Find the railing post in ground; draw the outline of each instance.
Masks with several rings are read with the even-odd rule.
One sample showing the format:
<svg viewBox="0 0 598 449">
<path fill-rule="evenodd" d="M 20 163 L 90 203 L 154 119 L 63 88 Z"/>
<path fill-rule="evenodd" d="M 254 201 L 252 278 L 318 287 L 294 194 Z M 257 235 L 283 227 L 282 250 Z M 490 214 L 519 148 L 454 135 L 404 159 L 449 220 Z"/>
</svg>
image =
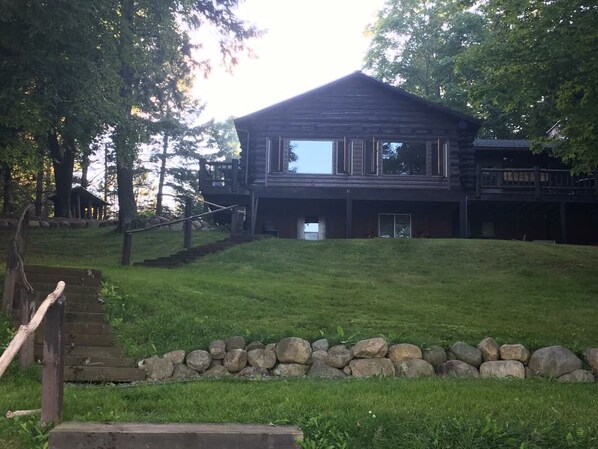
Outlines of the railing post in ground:
<svg viewBox="0 0 598 449">
<path fill-rule="evenodd" d="M 237 208 L 233 208 L 231 214 L 231 236 L 243 235 L 243 213 Z"/>
<path fill-rule="evenodd" d="M 48 310 L 45 319 L 45 324 L 43 350 L 42 393 L 41 404 L 41 420 L 42 424 L 47 424 L 51 422 L 57 424 L 61 421 L 63 404 L 64 378 L 64 333 L 65 311 L 65 298 L 63 294 Z"/>
<path fill-rule="evenodd" d="M 22 288 L 20 299 L 20 322 L 23 326 L 29 324 L 34 315 L 36 310 L 35 295 Z M 26 369 L 34 363 L 34 335 L 32 334 L 25 341 L 21 347 L 19 354 L 19 368 L 22 370 Z"/>
<path fill-rule="evenodd" d="M 192 224 L 191 220 L 187 220 L 183 222 L 184 240 L 184 249 L 191 249 L 192 237 Z M 191 197 L 185 197 L 185 207 L 184 211 L 186 219 L 192 216 L 193 200 Z"/>
<path fill-rule="evenodd" d="M 122 265 L 130 265 L 131 261 L 132 244 L 133 240 L 133 234 L 125 231 L 124 234 L 123 246 L 122 259 Z"/>
</svg>

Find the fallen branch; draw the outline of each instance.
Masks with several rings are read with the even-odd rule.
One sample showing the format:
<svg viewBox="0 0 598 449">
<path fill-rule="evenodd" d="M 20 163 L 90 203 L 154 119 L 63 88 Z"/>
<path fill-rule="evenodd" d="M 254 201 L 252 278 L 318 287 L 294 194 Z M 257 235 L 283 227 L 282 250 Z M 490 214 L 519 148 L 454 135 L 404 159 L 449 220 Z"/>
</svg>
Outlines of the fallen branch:
<svg viewBox="0 0 598 449">
<path fill-rule="evenodd" d="M 30 335 L 32 335 L 41 323 L 49 307 L 55 303 L 63 294 L 65 286 L 64 281 L 59 281 L 55 290 L 47 296 L 40 306 L 31 320 L 27 325 L 21 325 L 16 334 L 0 358 L 0 379 L 10 363 L 18 353 L 21 347 Z"/>
<path fill-rule="evenodd" d="M 16 417 L 27 416 L 33 415 L 41 413 L 41 409 L 34 409 L 32 410 L 27 410 L 7 411 L 5 416 L 7 419 L 11 419 Z"/>
</svg>

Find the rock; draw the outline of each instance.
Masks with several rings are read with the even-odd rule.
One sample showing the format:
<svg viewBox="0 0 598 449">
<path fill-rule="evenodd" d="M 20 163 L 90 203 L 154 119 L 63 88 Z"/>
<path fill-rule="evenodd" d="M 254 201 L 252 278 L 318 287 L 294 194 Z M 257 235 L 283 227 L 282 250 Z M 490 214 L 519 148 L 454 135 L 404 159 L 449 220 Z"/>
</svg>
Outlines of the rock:
<svg viewBox="0 0 598 449">
<path fill-rule="evenodd" d="M 500 356 L 502 360 L 515 360 L 519 361 L 524 364 L 528 362 L 530 355 L 529 351 L 521 344 L 514 344 L 510 345 L 502 345 L 500 348 Z"/>
<path fill-rule="evenodd" d="M 176 350 L 167 353 L 163 355 L 163 357 L 171 360 L 175 365 L 178 364 L 184 364 L 186 352 L 183 350 Z"/>
<path fill-rule="evenodd" d="M 210 369 L 211 368 L 214 366 L 220 365 L 221 367 L 223 364 L 223 359 L 212 359 L 212 361 L 210 365 Z"/>
<path fill-rule="evenodd" d="M 450 347 L 450 352 L 454 357 L 455 361 L 456 360 L 462 361 L 477 368 L 482 362 L 482 355 L 480 350 L 466 343 L 462 342 L 458 342 Z"/>
<path fill-rule="evenodd" d="M 216 365 L 218 366 L 211 367 L 207 372 L 203 373 L 201 377 L 212 378 L 216 378 L 229 376 L 231 375 L 224 366 L 220 365 Z"/>
<path fill-rule="evenodd" d="M 376 376 L 394 376 L 395 372 L 394 366 L 391 360 L 386 358 L 377 357 L 375 358 L 353 359 L 349 364 L 353 377 L 360 378 Z"/>
<path fill-rule="evenodd" d="M 196 220 L 195 220 L 193 221 L 192 222 L 192 226 L 194 230 L 198 230 L 201 229 L 202 225 L 200 221 Z"/>
<path fill-rule="evenodd" d="M 52 221 L 48 224 L 50 224 L 50 228 L 59 228 L 60 226 L 60 222 L 54 221 Z"/>
<path fill-rule="evenodd" d="M 297 377 L 304 376 L 307 371 L 307 365 L 300 364 L 294 363 L 279 363 L 273 371 L 273 375 L 284 377 Z"/>
<path fill-rule="evenodd" d="M 152 380 L 163 380 L 168 378 L 172 376 L 174 369 L 174 365 L 171 360 L 158 357 L 152 357 L 143 361 L 142 362 L 142 366 L 139 366 L 144 369 L 148 378 Z"/>
<path fill-rule="evenodd" d="M 187 366 L 191 368 L 200 373 L 202 373 L 209 369 L 212 359 L 210 353 L 204 350 L 197 350 L 189 353 L 186 358 L 186 362 Z"/>
<path fill-rule="evenodd" d="M 262 342 L 258 341 L 254 341 L 250 343 L 244 348 L 248 353 L 251 351 L 255 349 L 265 349 L 265 345 Z"/>
<path fill-rule="evenodd" d="M 189 367 L 183 363 L 175 363 L 173 372 L 172 379 L 190 379 L 194 378 L 199 377 L 199 373 Z"/>
<path fill-rule="evenodd" d="M 310 367 L 307 373 L 309 377 L 323 378 L 332 379 L 337 379 L 346 377 L 342 370 L 332 367 L 320 361 L 315 361 Z M 318 352 L 324 352 L 323 350 Z"/>
<path fill-rule="evenodd" d="M 40 226 L 43 228 L 48 228 L 50 227 L 50 223 L 47 221 L 44 220 L 40 221 Z"/>
<path fill-rule="evenodd" d="M 327 364 L 329 364 L 329 359 L 328 352 L 323 350 L 317 350 L 313 352 L 311 358 L 313 363 L 319 362 Z"/>
<path fill-rule="evenodd" d="M 372 338 L 370 339 L 362 340 L 356 343 L 352 350 L 352 353 L 355 358 L 382 358 L 387 354 L 388 350 L 388 345 L 385 339 L 381 338 Z"/>
<path fill-rule="evenodd" d="M 490 337 L 485 337 L 477 346 L 480 351 L 482 355 L 483 362 L 491 361 L 495 361 L 499 359 L 500 353 L 500 348 L 498 344 L 494 338 Z"/>
<path fill-rule="evenodd" d="M 275 352 L 276 348 L 276 343 L 270 343 L 265 346 L 265 348 L 266 350 L 273 351 Z"/>
<path fill-rule="evenodd" d="M 326 339 L 321 339 L 312 343 L 312 351 L 328 351 L 329 347 L 329 341 Z"/>
<path fill-rule="evenodd" d="M 480 376 L 479 372 L 475 367 L 464 362 L 459 360 L 449 360 L 437 368 L 438 375 L 444 377 L 476 378 Z"/>
<path fill-rule="evenodd" d="M 257 378 L 270 377 L 270 373 L 268 369 L 258 367 L 254 366 L 247 366 L 240 371 L 237 375 L 238 377 L 254 379 Z"/>
<path fill-rule="evenodd" d="M 495 378 L 506 378 L 510 377 L 514 378 L 525 379 L 526 375 L 524 366 L 522 362 L 517 360 L 502 360 L 498 361 L 490 361 L 482 363 L 480 367 L 480 376 L 486 378 L 492 377 Z"/>
<path fill-rule="evenodd" d="M 422 353 L 420 348 L 414 345 L 404 343 L 406 344 L 398 344 L 391 346 L 388 350 L 387 356 L 395 365 L 405 360 L 416 359 L 422 359 Z"/>
<path fill-rule="evenodd" d="M 241 371 L 247 364 L 248 360 L 247 352 L 243 349 L 233 349 L 228 351 L 223 361 L 223 365 L 229 372 L 234 373 Z"/>
<path fill-rule="evenodd" d="M 588 348 L 584 353 L 584 358 L 586 362 L 592 369 L 595 373 L 598 373 L 598 348 Z"/>
<path fill-rule="evenodd" d="M 422 356 L 425 361 L 426 361 L 436 368 L 441 365 L 447 361 L 447 355 L 445 349 L 439 346 L 435 345 L 428 348 L 424 349 Z"/>
<path fill-rule="evenodd" d="M 99 228 L 100 224 L 100 222 L 96 220 L 89 220 L 87 223 L 87 227 L 90 228 L 96 229 Z"/>
<path fill-rule="evenodd" d="M 526 367 L 525 365 L 525 378 L 528 379 L 534 377 L 532 372 L 527 365 Z"/>
<path fill-rule="evenodd" d="M 38 228 L 40 227 L 40 223 L 36 220 L 30 220 L 28 224 L 30 228 Z"/>
<path fill-rule="evenodd" d="M 225 340 L 225 344 L 226 352 L 228 352 L 234 349 L 245 349 L 246 347 L 246 342 L 244 337 L 240 336 L 234 336 Z"/>
<path fill-rule="evenodd" d="M 572 352 L 568 349 L 561 346 L 552 346 L 539 349 L 531 355 L 528 365 L 534 375 L 545 377 L 552 377 L 556 378 L 582 368 L 582 361 Z"/>
<path fill-rule="evenodd" d="M 306 340 L 295 337 L 290 337 L 280 340 L 276 346 L 276 353 L 278 360 L 282 363 L 292 363 L 305 364 L 309 362 L 311 355 L 311 344 Z"/>
<path fill-rule="evenodd" d="M 565 383 L 591 383 L 595 382 L 594 376 L 589 370 L 578 369 L 562 376 L 558 378 L 558 382 Z"/>
<path fill-rule="evenodd" d="M 183 229 L 183 222 L 177 222 L 179 223 L 170 224 L 168 227 L 171 231 L 182 231 Z"/>
<path fill-rule="evenodd" d="M 208 349 L 211 355 L 214 359 L 222 359 L 225 357 L 226 353 L 226 343 L 222 340 L 217 340 L 211 342 Z"/>
<path fill-rule="evenodd" d="M 71 225 L 66 221 L 59 221 L 58 224 L 59 228 L 71 228 Z"/>
<path fill-rule="evenodd" d="M 433 365 L 424 360 L 420 359 L 407 359 L 401 361 L 395 365 L 395 370 L 398 377 L 416 378 L 423 377 L 430 377 L 435 375 L 435 371 Z"/>
<path fill-rule="evenodd" d="M 343 368 L 343 373 L 347 375 L 347 376 L 351 376 L 352 375 L 352 371 L 350 367 L 348 365 Z"/>
<path fill-rule="evenodd" d="M 248 352 L 248 361 L 251 366 L 266 369 L 272 369 L 275 365 L 277 360 L 275 352 L 263 349 L 255 349 Z"/>
<path fill-rule="evenodd" d="M 353 358 L 351 351 L 347 349 L 345 345 L 336 345 L 328 350 L 328 364 L 333 367 L 341 369 L 348 365 Z"/>
</svg>

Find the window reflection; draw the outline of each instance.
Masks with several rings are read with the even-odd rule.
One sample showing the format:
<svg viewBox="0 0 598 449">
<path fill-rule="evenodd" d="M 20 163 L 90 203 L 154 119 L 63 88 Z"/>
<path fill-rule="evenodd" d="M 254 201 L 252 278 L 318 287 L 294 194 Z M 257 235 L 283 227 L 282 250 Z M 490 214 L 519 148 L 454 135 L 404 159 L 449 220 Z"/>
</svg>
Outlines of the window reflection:
<svg viewBox="0 0 598 449">
<path fill-rule="evenodd" d="M 289 146 L 289 161 L 288 172 L 293 173 L 318 174 L 333 174 L 333 161 L 334 141 L 328 141 L 290 140 L 288 144 Z"/>
</svg>

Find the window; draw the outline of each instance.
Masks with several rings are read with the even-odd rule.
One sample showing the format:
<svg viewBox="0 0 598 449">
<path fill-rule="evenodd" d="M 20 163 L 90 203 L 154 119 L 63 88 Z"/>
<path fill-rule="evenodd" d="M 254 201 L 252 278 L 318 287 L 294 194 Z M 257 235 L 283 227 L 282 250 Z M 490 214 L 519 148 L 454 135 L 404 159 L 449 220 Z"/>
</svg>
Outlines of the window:
<svg viewBox="0 0 598 449">
<path fill-rule="evenodd" d="M 379 215 L 379 237 L 386 238 L 411 238 L 411 214 L 388 214 L 384 213 Z"/>
<path fill-rule="evenodd" d="M 364 156 L 364 174 L 377 174 L 378 172 L 377 165 L 378 167 L 378 160 L 377 143 L 374 138 L 366 141 Z"/>
<path fill-rule="evenodd" d="M 297 231 L 297 238 L 303 240 L 321 240 L 325 239 L 325 221 L 324 217 L 312 216 L 307 216 L 305 217 L 299 217 L 298 222 Z"/>
<path fill-rule="evenodd" d="M 268 156 L 268 172 L 273 173 L 279 173 L 283 171 L 283 164 L 284 160 L 283 155 L 282 139 L 278 138 L 272 138 L 267 140 L 267 145 L 266 149 Z"/>
<path fill-rule="evenodd" d="M 432 148 L 431 161 L 432 169 L 431 176 L 447 176 L 448 168 L 448 142 L 444 140 L 439 139 L 435 142 L 432 142 Z"/>
<path fill-rule="evenodd" d="M 426 151 L 427 145 L 425 141 L 385 141 L 381 143 L 382 157 L 382 173 L 393 175 L 426 175 Z"/>
<path fill-rule="evenodd" d="M 350 142 L 348 143 L 345 139 L 336 141 L 336 174 L 351 174 L 351 147 Z"/>
<path fill-rule="evenodd" d="M 334 141 L 320 140 L 313 141 L 305 140 L 288 140 L 288 173 L 323 174 L 333 174 L 333 163 Z"/>
</svg>

